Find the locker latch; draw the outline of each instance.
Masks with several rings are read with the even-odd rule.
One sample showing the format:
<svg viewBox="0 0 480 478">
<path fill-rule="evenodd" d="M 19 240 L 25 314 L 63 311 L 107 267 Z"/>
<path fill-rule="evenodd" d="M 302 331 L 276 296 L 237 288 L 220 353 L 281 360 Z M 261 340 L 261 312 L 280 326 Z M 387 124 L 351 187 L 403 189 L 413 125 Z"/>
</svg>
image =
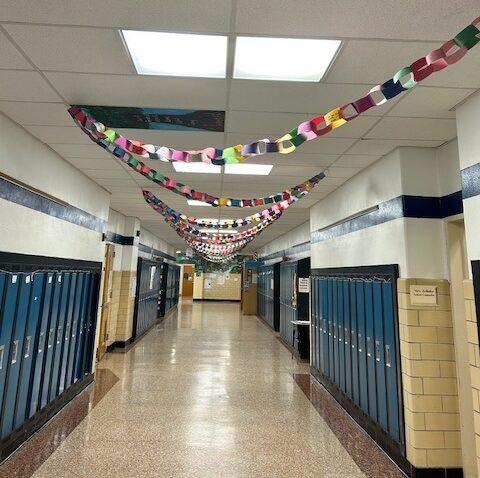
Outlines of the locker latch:
<svg viewBox="0 0 480 478">
<path fill-rule="evenodd" d="M 371 341 L 370 337 L 367 337 L 367 356 L 370 357 L 371 355 Z"/>
<path fill-rule="evenodd" d="M 11 362 L 12 364 L 16 363 L 17 359 L 18 347 L 18 340 L 15 340 L 13 343 L 11 357 Z"/>
<path fill-rule="evenodd" d="M 28 358 L 30 353 L 31 337 L 32 336 L 27 336 L 25 340 L 24 349 L 24 358 Z"/>
<path fill-rule="evenodd" d="M 360 333 L 358 333 L 358 352 L 361 353 L 362 351 L 362 334 Z"/>
<path fill-rule="evenodd" d="M 375 358 L 377 362 L 380 362 L 380 345 L 378 340 L 376 341 L 375 342 Z"/>
<path fill-rule="evenodd" d="M 387 367 L 391 367 L 390 347 L 389 345 L 385 345 L 385 359 L 386 365 Z"/>
<path fill-rule="evenodd" d="M 348 330 L 345 326 L 344 332 L 345 330 L 344 337 L 344 341 L 345 345 L 348 345 Z"/>
</svg>

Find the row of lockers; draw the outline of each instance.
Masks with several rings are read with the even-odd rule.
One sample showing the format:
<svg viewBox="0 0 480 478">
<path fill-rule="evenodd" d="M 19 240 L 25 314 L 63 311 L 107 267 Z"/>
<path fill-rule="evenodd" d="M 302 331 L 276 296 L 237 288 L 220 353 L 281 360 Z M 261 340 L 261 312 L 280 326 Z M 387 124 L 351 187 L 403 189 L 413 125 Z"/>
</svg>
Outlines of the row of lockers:
<svg viewBox="0 0 480 478">
<path fill-rule="evenodd" d="M 369 275 L 362 277 L 352 277 L 324 275 L 319 272 L 311 278 L 311 364 L 314 370 L 335 385 L 339 391 L 385 432 L 396 443 L 400 445 L 402 441 L 400 386 L 400 378 L 398 358 L 398 337 L 396 329 L 393 280 Z"/>
<path fill-rule="evenodd" d="M 88 271 L 47 271 L 43 272 L 0 272 L 0 435 L 2 439 L 8 436 L 82 378 L 91 372 L 92 364 L 100 273 Z"/>
<path fill-rule="evenodd" d="M 273 330 L 279 330 L 279 265 L 272 265 L 268 266 L 261 266 L 258 270 L 257 297 L 257 313 L 264 321 L 268 323 Z"/>
<path fill-rule="evenodd" d="M 166 267 L 166 272 L 164 270 L 164 274 L 166 273 L 165 299 L 165 307 L 164 309 L 165 313 L 171 309 L 178 304 L 179 297 L 180 275 L 180 267 L 172 264 L 166 264 L 165 262 L 164 267 Z"/>
</svg>

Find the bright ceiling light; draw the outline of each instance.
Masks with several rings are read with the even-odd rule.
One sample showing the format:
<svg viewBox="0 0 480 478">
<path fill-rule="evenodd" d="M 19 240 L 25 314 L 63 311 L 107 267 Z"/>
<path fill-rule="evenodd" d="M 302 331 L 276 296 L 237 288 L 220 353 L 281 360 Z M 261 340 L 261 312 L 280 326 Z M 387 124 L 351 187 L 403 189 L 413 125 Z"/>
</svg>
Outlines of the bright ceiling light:
<svg viewBox="0 0 480 478">
<path fill-rule="evenodd" d="M 227 36 L 153 32 L 122 30 L 123 37 L 138 74 L 152 75 L 198 77 L 225 78 L 226 74 L 227 42 Z"/>
<path fill-rule="evenodd" d="M 172 162 L 173 167 L 176 172 L 193 173 L 198 173 L 217 174 L 221 173 L 221 166 L 200 162 L 187 163 L 185 162 Z"/>
<path fill-rule="evenodd" d="M 286 38 L 246 37 L 237 37 L 235 55 L 234 72 L 233 77 L 239 79 L 294 81 L 317 82 L 322 78 L 332 61 L 341 43 L 339 40 L 306 39 Z"/>
<path fill-rule="evenodd" d="M 208 229 L 200 229 L 200 232 L 205 233 L 227 234 L 230 234 L 237 233 L 237 230 L 231 229 L 226 230 L 224 229 L 219 229 L 212 228 Z"/>
<path fill-rule="evenodd" d="M 189 206 L 199 206 L 214 207 L 210 204 L 202 201 L 197 200 L 192 200 L 190 199 L 186 201 Z"/>
<path fill-rule="evenodd" d="M 225 174 L 231 174 L 254 175 L 269 175 L 274 165 L 256 164 L 249 164 L 241 163 L 239 164 L 226 164 L 224 169 Z"/>
</svg>

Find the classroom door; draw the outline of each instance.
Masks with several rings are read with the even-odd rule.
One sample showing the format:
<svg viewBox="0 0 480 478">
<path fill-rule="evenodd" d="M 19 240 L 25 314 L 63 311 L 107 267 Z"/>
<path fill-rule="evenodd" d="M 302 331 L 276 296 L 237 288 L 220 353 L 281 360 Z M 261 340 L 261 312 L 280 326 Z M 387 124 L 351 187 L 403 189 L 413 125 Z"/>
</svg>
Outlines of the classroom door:
<svg viewBox="0 0 480 478">
<path fill-rule="evenodd" d="M 182 295 L 183 298 L 193 298 L 194 269 L 194 265 L 183 265 L 183 272 Z"/>
</svg>

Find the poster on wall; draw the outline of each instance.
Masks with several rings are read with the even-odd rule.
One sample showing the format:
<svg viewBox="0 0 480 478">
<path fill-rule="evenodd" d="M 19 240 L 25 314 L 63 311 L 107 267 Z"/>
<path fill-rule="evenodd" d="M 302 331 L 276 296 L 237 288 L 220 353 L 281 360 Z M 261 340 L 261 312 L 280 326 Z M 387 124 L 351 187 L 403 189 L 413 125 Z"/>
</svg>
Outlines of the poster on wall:
<svg viewBox="0 0 480 478">
<path fill-rule="evenodd" d="M 111 106 L 96 106 L 76 105 L 85 110 L 98 121 L 111 128 L 127 128 L 170 131 L 174 130 L 179 131 L 189 131 L 196 130 L 216 132 L 224 132 L 225 115 L 225 111 L 154 108 L 127 107 Z"/>
<path fill-rule="evenodd" d="M 152 290 L 154 285 L 154 279 L 156 271 L 156 266 L 152 266 L 150 270 L 150 276 L 149 289 Z"/>
</svg>

